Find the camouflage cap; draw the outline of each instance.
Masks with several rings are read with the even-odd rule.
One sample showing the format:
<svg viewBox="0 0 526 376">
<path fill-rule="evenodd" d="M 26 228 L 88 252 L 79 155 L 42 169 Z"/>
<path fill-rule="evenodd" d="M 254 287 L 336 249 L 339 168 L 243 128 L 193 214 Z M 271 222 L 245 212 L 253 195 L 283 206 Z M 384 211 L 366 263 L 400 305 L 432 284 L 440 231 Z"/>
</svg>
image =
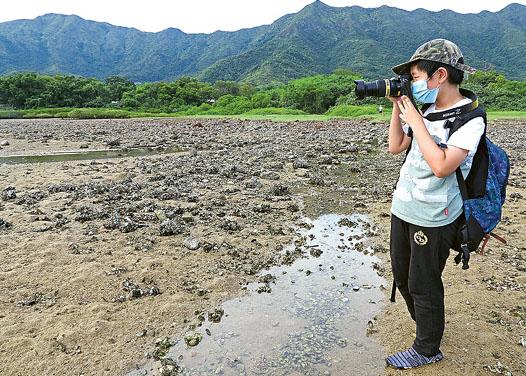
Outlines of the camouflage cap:
<svg viewBox="0 0 526 376">
<path fill-rule="evenodd" d="M 462 71 L 469 73 L 473 73 L 477 70 L 467 65 L 463 64 L 463 56 L 458 46 L 449 40 L 443 39 L 435 39 L 425 43 L 418 48 L 412 56 L 410 60 L 405 63 L 396 66 L 391 69 L 398 75 L 409 72 L 410 65 L 419 60 L 427 60 L 444 63 L 452 66 Z"/>
</svg>

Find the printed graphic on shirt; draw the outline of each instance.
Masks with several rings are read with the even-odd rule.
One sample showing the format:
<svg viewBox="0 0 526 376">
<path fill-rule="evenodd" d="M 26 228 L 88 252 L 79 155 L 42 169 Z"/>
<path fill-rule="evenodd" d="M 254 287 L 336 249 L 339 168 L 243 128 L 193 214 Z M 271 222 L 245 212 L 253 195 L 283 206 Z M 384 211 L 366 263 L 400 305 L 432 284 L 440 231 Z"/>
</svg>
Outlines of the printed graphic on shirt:
<svg viewBox="0 0 526 376">
<path fill-rule="evenodd" d="M 414 240 L 416 244 L 422 246 L 427 244 L 428 240 L 428 239 L 426 235 L 423 231 L 419 230 L 420 231 L 415 232 L 414 236 Z"/>
</svg>

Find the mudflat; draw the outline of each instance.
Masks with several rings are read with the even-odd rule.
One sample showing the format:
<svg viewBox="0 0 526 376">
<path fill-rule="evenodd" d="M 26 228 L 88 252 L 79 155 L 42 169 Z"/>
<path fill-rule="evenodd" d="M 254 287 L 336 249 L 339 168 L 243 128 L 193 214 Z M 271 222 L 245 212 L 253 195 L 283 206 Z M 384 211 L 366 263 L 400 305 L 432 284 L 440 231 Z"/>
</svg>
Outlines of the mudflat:
<svg viewBox="0 0 526 376">
<path fill-rule="evenodd" d="M 199 316 L 219 310 L 223 302 L 249 293 L 245 287 L 268 267 L 292 263 L 302 252 L 282 252 L 285 247 L 298 241 L 296 230 L 306 216 L 313 219 L 323 214 L 366 214 L 377 228 L 372 238 L 374 253 L 383 261 L 375 270 L 390 283 L 389 244 L 389 213 L 392 190 L 403 158 L 387 153 L 387 124 L 361 120 L 304 121 L 285 123 L 223 119 L 131 119 L 119 120 L 2 120 L 0 128 L 0 375 L 124 375 L 144 363 L 164 337 L 183 337 L 188 328 L 199 324 Z M 523 144 L 526 133 L 526 122 L 503 121 L 489 124 L 488 136 L 510 154 L 512 166 L 504 217 L 496 231 L 509 242 L 504 245 L 492 239 L 483 254 L 474 254 L 468 271 L 461 270 L 450 257 L 443 277 L 446 288 L 446 329 L 442 347 L 446 359 L 438 364 L 405 373 L 413 375 L 435 375 L 526 374 L 526 186 Z M 415 327 L 400 296 L 396 303 L 388 303 L 390 284 L 386 285 L 382 312 L 371 318 L 370 338 L 384 348 L 385 355 L 411 346 Z M 394 375 L 400 372 L 382 368 L 384 374 Z"/>
</svg>

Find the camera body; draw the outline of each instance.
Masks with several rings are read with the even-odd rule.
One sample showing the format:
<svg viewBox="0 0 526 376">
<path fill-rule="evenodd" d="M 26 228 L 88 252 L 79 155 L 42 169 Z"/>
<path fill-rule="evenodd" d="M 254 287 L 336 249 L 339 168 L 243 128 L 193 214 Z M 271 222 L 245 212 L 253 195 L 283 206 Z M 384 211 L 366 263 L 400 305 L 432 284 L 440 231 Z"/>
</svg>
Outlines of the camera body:
<svg viewBox="0 0 526 376">
<path fill-rule="evenodd" d="M 355 94 L 358 99 L 363 99 L 368 96 L 379 97 L 385 97 L 389 96 L 394 97 L 398 97 L 404 95 L 408 96 L 413 101 L 411 86 L 412 77 L 409 75 L 402 75 L 389 79 L 385 79 L 373 81 L 368 83 L 361 80 L 355 80 L 356 87 L 355 88 Z"/>
</svg>

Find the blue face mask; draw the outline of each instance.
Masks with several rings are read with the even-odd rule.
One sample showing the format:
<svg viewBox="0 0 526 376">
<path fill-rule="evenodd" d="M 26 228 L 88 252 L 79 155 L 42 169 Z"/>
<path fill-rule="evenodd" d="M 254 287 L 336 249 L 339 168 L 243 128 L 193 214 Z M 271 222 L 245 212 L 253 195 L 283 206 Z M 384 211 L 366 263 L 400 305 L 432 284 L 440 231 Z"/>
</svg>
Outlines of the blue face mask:
<svg viewBox="0 0 526 376">
<path fill-rule="evenodd" d="M 421 103 L 435 103 L 438 95 L 439 89 L 438 87 L 433 89 L 428 89 L 427 85 L 430 78 L 428 79 L 424 79 L 412 82 L 412 93 L 415 100 Z"/>
</svg>

